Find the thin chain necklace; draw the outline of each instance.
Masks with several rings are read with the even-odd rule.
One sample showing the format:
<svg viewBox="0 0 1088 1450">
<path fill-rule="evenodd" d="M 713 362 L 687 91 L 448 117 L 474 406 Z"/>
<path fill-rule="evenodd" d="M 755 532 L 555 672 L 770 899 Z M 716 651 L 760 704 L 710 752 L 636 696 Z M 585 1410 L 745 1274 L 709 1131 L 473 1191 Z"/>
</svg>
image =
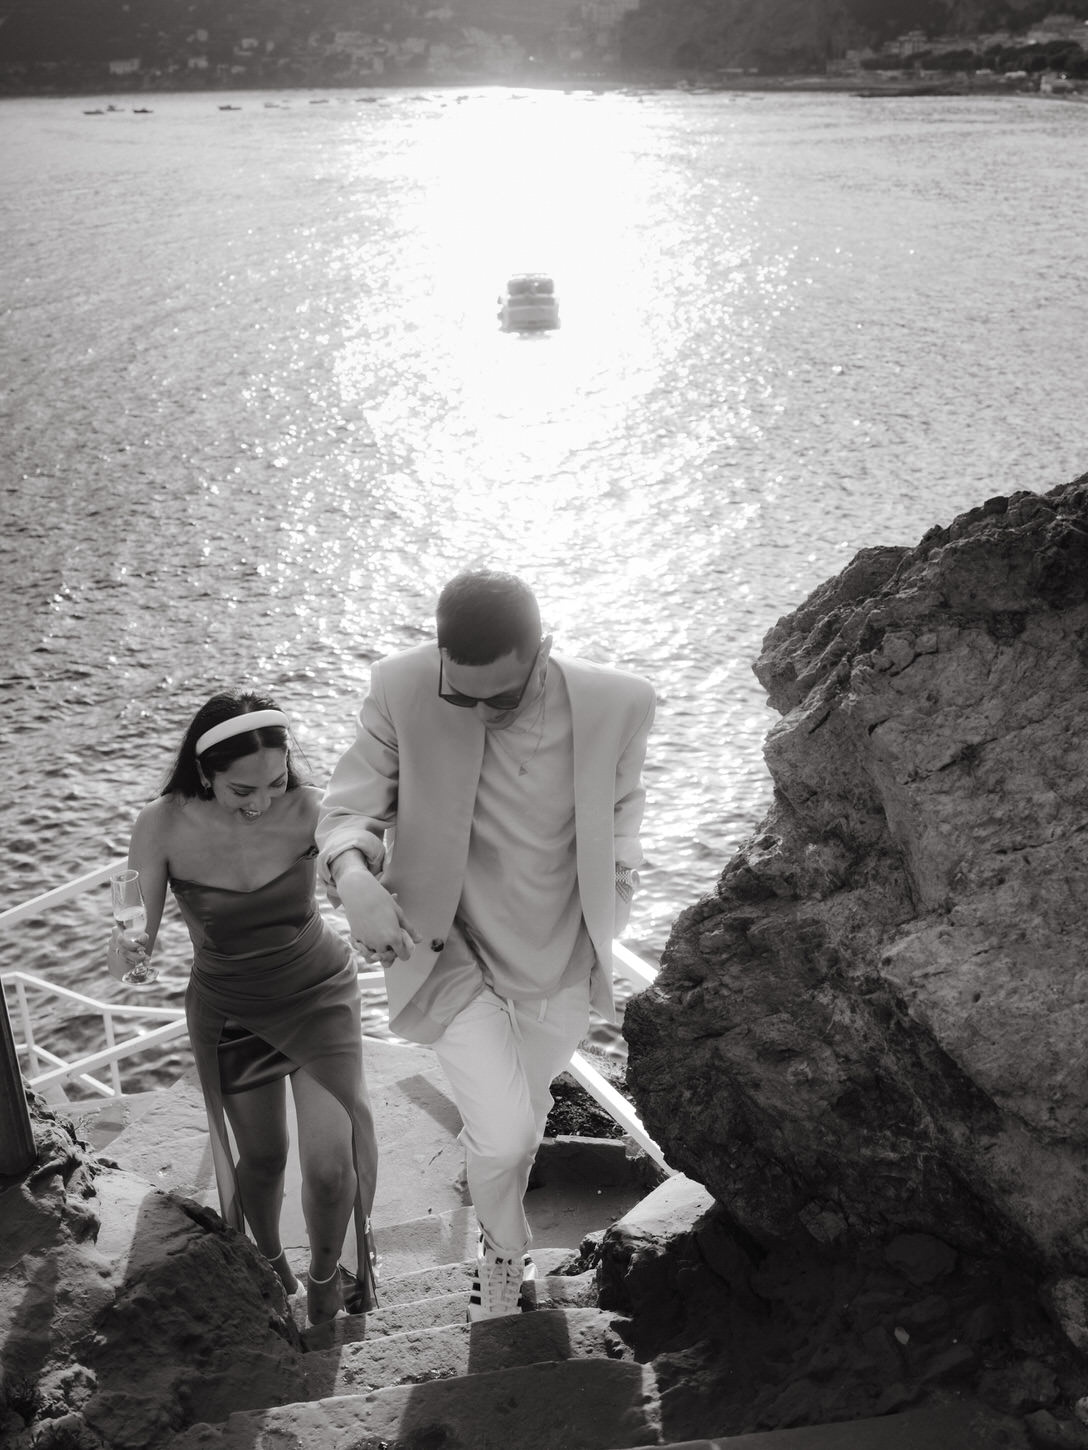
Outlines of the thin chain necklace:
<svg viewBox="0 0 1088 1450">
<path fill-rule="evenodd" d="M 508 726 L 489 729 L 488 734 L 490 741 L 518 767 L 517 774 L 520 778 L 526 775 L 543 742 L 546 717 L 546 684 L 541 690 L 539 702 L 534 717 L 524 723 L 520 720 L 515 720 Z M 527 756 L 522 757 L 510 747 L 507 734 L 514 732 L 531 736 L 535 733 L 535 743 Z"/>
</svg>

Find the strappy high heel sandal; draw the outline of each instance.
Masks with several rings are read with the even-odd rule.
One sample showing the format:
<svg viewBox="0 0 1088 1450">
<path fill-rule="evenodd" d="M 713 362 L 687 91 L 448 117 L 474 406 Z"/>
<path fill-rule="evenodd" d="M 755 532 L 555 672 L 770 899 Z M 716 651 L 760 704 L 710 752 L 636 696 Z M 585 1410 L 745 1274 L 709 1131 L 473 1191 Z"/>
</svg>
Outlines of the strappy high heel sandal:
<svg viewBox="0 0 1088 1450">
<path fill-rule="evenodd" d="M 286 1250 L 282 1249 L 277 1255 L 268 1259 L 268 1261 L 281 1281 L 285 1293 L 289 1299 L 296 1293 L 299 1287 L 299 1280 L 292 1270 L 286 1256 Z"/>
<path fill-rule="evenodd" d="M 308 1273 L 306 1294 L 308 1323 L 312 1326 L 331 1321 L 345 1307 L 340 1265 L 337 1265 L 327 1278 L 319 1280 Z"/>
<path fill-rule="evenodd" d="M 364 1224 L 362 1261 L 357 1275 L 341 1267 L 344 1289 L 344 1302 L 348 1313 L 356 1314 L 369 1312 L 379 1307 L 377 1289 L 379 1261 L 374 1242 L 371 1222 L 367 1219 Z"/>
</svg>

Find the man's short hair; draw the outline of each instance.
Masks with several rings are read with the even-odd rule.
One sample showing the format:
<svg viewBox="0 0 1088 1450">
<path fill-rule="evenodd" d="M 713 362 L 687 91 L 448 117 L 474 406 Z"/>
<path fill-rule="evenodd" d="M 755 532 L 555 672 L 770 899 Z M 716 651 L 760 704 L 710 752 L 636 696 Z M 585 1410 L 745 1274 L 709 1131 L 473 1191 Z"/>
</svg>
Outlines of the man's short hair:
<svg viewBox="0 0 1088 1450">
<path fill-rule="evenodd" d="M 454 663 L 473 666 L 488 664 L 514 650 L 522 659 L 531 656 L 541 642 L 541 622 L 538 604 L 532 590 L 515 575 L 493 571 L 465 571 L 446 583 L 439 598 L 436 613 L 438 643 Z"/>
</svg>

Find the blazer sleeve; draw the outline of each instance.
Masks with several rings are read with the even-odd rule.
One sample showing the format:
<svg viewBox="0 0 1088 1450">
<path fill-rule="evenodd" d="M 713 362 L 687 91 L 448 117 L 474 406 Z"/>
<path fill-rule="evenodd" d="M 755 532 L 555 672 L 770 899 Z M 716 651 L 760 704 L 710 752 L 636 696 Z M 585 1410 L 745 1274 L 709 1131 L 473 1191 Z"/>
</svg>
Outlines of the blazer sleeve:
<svg viewBox="0 0 1088 1450">
<path fill-rule="evenodd" d="M 645 693 L 639 701 L 642 713 L 620 756 L 616 771 L 613 835 L 616 865 L 638 867 L 643 861 L 640 833 L 645 797 L 645 792 L 641 779 L 648 738 L 655 714 L 655 698 L 651 685 L 642 681 Z"/>
<path fill-rule="evenodd" d="M 331 867 L 336 857 L 352 847 L 362 852 L 372 872 L 379 872 L 384 859 L 384 834 L 395 825 L 399 782 L 399 751 L 396 730 L 387 704 L 379 667 L 376 663 L 372 670 L 370 689 L 358 717 L 355 740 L 336 764 L 322 799 L 315 836 L 319 851 L 318 866 L 326 886 L 331 885 Z"/>
</svg>

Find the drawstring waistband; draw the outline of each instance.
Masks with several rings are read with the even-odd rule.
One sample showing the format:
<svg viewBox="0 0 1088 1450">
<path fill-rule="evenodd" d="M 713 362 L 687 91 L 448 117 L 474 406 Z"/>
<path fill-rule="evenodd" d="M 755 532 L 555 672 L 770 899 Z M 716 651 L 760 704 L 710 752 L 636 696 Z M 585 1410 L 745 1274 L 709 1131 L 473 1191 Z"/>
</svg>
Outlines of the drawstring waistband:
<svg viewBox="0 0 1088 1450">
<path fill-rule="evenodd" d="M 512 998 L 499 998 L 510 1020 L 512 1031 L 516 1040 L 520 1043 L 523 1039 L 517 1013 L 517 1003 Z M 543 1022 L 547 1014 L 548 998 L 540 998 L 539 1003 L 539 1009 L 536 1014 L 537 1022 Z M 523 1003 L 523 1009 L 529 1004 Z"/>
</svg>

